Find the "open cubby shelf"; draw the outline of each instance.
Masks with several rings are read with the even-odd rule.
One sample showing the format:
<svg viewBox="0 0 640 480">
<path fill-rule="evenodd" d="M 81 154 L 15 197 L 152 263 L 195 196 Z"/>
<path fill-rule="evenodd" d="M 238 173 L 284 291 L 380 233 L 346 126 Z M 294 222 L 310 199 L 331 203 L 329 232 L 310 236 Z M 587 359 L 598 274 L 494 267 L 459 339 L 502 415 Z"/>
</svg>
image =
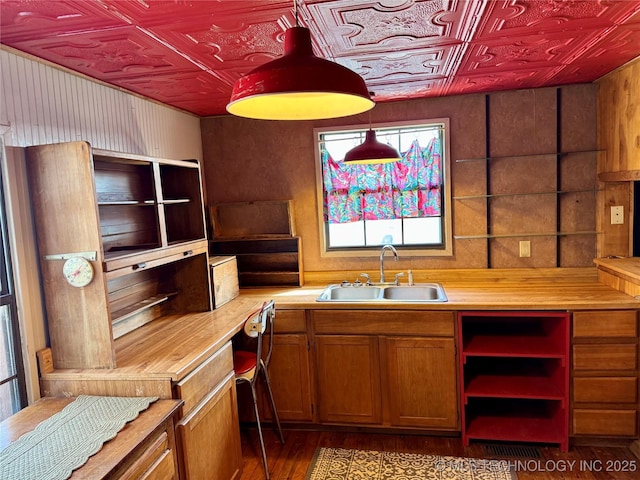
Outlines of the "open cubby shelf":
<svg viewBox="0 0 640 480">
<path fill-rule="evenodd" d="M 173 296 L 177 295 L 178 291 L 165 294 L 161 294 L 146 298 L 133 304 L 112 313 L 111 318 L 114 325 L 127 319 L 147 309 L 165 302 Z"/>
<path fill-rule="evenodd" d="M 271 237 L 273 238 L 249 239 L 218 239 L 210 242 L 210 255 L 234 255 L 237 260 L 240 287 L 279 285 L 298 286 L 302 284 L 303 275 L 300 237 Z"/>
<path fill-rule="evenodd" d="M 458 319 L 460 352 L 461 400 L 463 407 L 462 432 L 463 442 L 467 447 L 469 439 L 558 443 L 563 451 L 568 449 L 568 415 L 569 315 L 564 312 L 459 312 Z"/>
</svg>

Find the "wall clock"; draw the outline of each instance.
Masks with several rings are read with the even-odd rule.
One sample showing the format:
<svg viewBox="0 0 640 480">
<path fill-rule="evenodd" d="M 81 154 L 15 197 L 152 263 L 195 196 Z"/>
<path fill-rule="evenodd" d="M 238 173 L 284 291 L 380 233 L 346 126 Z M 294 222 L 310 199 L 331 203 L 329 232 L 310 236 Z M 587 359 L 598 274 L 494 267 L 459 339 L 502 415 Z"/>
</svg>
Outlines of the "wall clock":
<svg viewBox="0 0 640 480">
<path fill-rule="evenodd" d="M 92 281 L 94 274 L 94 270 L 90 262 L 86 259 L 82 257 L 71 257 L 64 262 L 63 269 L 63 275 L 69 284 L 74 287 L 83 287 L 87 285 Z"/>
</svg>

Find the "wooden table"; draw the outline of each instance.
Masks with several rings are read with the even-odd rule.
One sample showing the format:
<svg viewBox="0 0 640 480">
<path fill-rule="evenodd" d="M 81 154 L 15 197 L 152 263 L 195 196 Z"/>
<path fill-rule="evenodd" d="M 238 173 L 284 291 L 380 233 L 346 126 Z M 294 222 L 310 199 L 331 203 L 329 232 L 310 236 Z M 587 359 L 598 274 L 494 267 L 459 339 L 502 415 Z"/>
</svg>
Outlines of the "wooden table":
<svg viewBox="0 0 640 480">
<path fill-rule="evenodd" d="M 152 404 L 135 419 L 124 426 L 115 438 L 105 443 L 100 451 L 89 458 L 83 466 L 73 472 L 71 479 L 88 479 L 92 480 L 114 478 L 129 475 L 134 479 L 146 472 L 177 472 L 174 431 L 173 427 L 174 417 L 182 401 L 176 400 L 158 400 Z M 0 451 L 29 431 L 33 430 L 38 424 L 59 412 L 75 398 L 44 397 L 0 423 Z"/>
</svg>

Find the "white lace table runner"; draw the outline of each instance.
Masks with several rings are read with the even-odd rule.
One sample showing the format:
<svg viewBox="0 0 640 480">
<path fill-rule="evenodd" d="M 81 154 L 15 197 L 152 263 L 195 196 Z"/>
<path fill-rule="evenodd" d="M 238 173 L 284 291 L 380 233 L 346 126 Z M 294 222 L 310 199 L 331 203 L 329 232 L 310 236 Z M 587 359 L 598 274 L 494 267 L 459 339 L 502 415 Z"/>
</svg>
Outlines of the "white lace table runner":
<svg viewBox="0 0 640 480">
<path fill-rule="evenodd" d="M 80 396 L 61 411 L 38 424 L 35 429 L 25 434 L 0 452 L 0 480 L 63 480 L 71 476 L 73 470 L 83 465 L 90 456 L 98 452 L 104 443 L 116 436 L 126 423 L 134 419 L 158 397 L 122 397 Z"/>
</svg>

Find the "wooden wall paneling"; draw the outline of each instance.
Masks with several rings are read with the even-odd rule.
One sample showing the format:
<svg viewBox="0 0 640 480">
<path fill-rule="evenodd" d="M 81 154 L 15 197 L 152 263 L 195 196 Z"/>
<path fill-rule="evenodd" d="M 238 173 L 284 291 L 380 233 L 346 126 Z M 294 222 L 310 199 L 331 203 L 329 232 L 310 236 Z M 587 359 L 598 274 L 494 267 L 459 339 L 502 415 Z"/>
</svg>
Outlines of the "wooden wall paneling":
<svg viewBox="0 0 640 480">
<path fill-rule="evenodd" d="M 628 182 L 608 182 L 602 183 L 602 187 L 598 195 L 598 207 L 596 213 L 597 230 L 602 233 L 598 237 L 597 257 L 605 257 L 613 255 L 626 257 L 632 254 L 631 234 L 629 216 L 632 192 L 631 191 L 632 184 Z M 625 220 L 624 224 L 618 225 L 611 225 L 610 218 L 610 206 L 623 206 L 625 214 Z"/>
<path fill-rule="evenodd" d="M 640 101 L 640 58 L 599 80 L 598 111 L 598 120 L 600 124 L 598 131 L 598 144 L 600 149 L 605 151 L 599 156 L 598 172 L 620 172 L 640 170 L 640 109 L 636 107 Z"/>
<path fill-rule="evenodd" d="M 169 158 L 202 158 L 202 143 L 200 131 L 200 119 L 193 115 L 109 86 L 44 62 L 38 61 L 3 47 L 0 51 L 0 103 L 3 107 L 4 119 L 11 126 L 6 138 L 6 144 L 12 146 L 24 146 L 80 140 L 86 140 L 95 148 Z"/>
</svg>

